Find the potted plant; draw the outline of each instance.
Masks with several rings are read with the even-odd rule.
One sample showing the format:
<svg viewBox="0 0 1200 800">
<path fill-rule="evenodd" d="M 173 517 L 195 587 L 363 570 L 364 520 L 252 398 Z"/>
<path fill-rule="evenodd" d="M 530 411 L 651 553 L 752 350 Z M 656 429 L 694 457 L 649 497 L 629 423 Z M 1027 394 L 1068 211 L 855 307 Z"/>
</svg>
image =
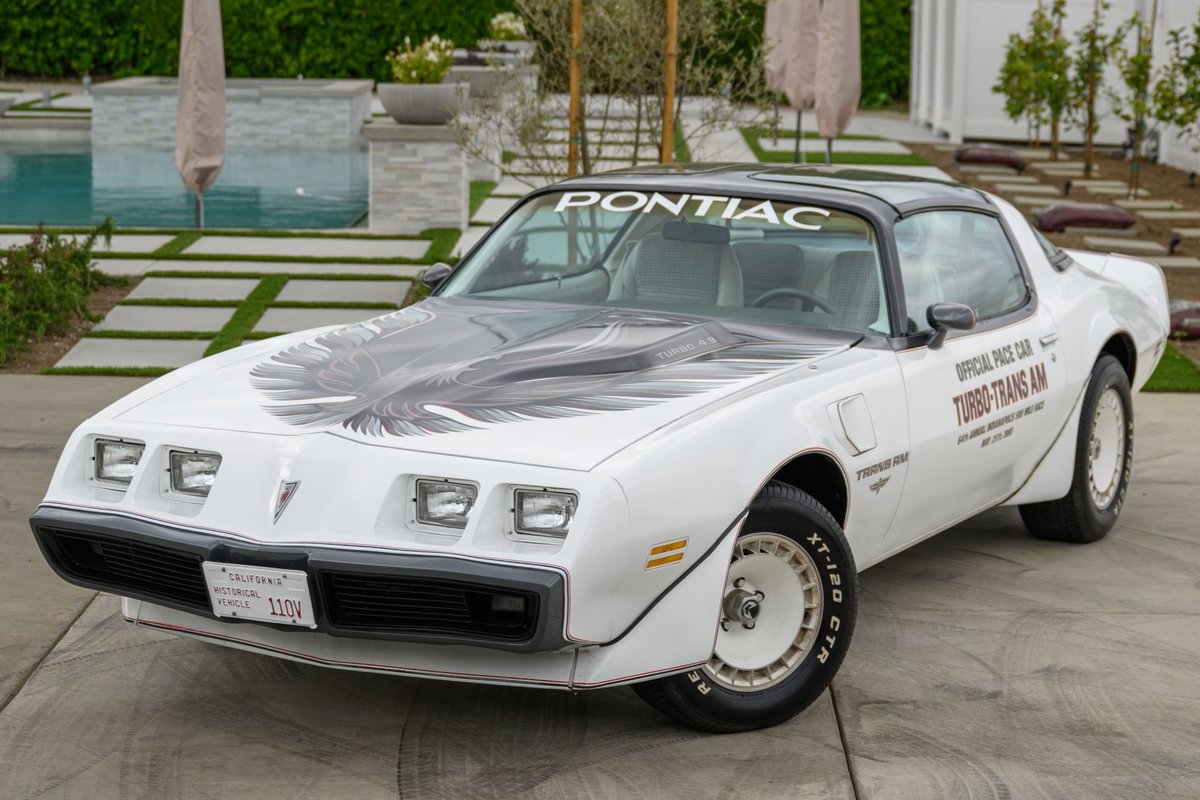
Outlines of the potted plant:
<svg viewBox="0 0 1200 800">
<path fill-rule="evenodd" d="M 477 47 L 481 50 L 504 53 L 505 52 L 519 54 L 525 61 L 532 55 L 534 44 L 529 38 L 524 20 L 514 12 L 503 12 L 495 15 L 490 21 L 488 36 L 477 41 Z"/>
<path fill-rule="evenodd" d="M 387 58 L 395 83 L 378 83 L 379 97 L 385 109 L 399 124 L 443 124 L 462 110 L 465 104 L 465 90 L 456 83 L 442 83 L 452 64 L 453 43 L 434 35 L 415 47 L 406 36 L 402 48 L 389 52 Z"/>
</svg>

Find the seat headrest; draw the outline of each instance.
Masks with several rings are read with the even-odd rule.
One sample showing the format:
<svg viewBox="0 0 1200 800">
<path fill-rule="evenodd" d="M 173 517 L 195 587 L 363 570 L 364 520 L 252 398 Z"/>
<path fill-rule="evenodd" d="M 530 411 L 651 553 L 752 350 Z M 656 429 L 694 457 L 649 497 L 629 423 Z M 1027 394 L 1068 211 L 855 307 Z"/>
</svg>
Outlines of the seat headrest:
<svg viewBox="0 0 1200 800">
<path fill-rule="evenodd" d="M 691 223 L 686 221 L 678 220 L 665 223 L 661 229 L 662 237 L 669 240 L 711 244 L 727 244 L 730 240 L 730 234 L 729 229 L 722 226 L 702 223 Z"/>
</svg>

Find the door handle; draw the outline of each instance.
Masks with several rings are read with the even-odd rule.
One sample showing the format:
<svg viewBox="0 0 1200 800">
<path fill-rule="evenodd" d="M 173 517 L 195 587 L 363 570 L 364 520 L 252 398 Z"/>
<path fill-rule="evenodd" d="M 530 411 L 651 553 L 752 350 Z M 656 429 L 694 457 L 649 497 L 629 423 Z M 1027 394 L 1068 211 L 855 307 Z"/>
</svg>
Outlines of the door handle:
<svg viewBox="0 0 1200 800">
<path fill-rule="evenodd" d="M 1055 332 L 1041 337 L 1039 340 L 1043 348 L 1048 348 L 1052 345 L 1057 342 L 1059 337 Z"/>
</svg>

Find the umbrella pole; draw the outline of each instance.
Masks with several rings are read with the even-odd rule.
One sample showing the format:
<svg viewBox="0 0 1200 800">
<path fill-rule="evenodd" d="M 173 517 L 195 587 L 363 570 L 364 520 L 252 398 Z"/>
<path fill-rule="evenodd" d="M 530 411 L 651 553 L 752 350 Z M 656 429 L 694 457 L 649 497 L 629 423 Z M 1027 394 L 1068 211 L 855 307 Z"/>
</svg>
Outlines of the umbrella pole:
<svg viewBox="0 0 1200 800">
<path fill-rule="evenodd" d="M 194 211 L 194 227 L 201 230 L 204 226 L 203 205 L 202 194 L 197 192 L 194 196 L 195 200 Z"/>
<path fill-rule="evenodd" d="M 794 156 L 793 163 L 800 163 L 801 153 L 802 127 L 802 111 L 797 109 L 796 124 L 796 132 L 794 150 Z"/>
<path fill-rule="evenodd" d="M 832 166 L 832 144 L 833 140 L 830 138 L 826 140 L 826 158 L 825 162 L 826 166 Z"/>
</svg>

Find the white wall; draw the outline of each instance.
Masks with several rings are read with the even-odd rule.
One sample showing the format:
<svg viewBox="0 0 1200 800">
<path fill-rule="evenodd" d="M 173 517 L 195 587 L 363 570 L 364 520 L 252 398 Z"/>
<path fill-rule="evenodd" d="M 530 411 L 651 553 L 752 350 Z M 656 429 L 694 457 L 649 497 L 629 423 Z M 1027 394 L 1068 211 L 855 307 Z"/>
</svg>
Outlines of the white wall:
<svg viewBox="0 0 1200 800">
<path fill-rule="evenodd" d="M 998 76 L 1009 34 L 1023 32 L 1038 0 L 914 0 L 910 89 L 910 114 L 913 120 L 945 133 L 952 142 L 974 139 L 1026 140 L 1025 124 L 1011 121 L 1004 113 L 1002 97 L 990 90 Z M 1158 0 L 1155 59 L 1161 59 L 1165 50 L 1165 31 L 1192 23 L 1200 10 L 1200 0 Z M 1162 159 L 1182 168 L 1200 170 L 1200 157 L 1168 133 L 1163 139 Z M 1106 18 L 1111 29 L 1137 10 L 1148 16 L 1153 0 L 1113 0 Z M 1065 30 L 1070 37 L 1090 19 L 1094 0 L 1068 0 Z M 1102 120 L 1097 140 L 1101 144 L 1118 144 L 1125 139 L 1124 122 L 1107 113 Z M 1081 142 L 1077 131 L 1064 131 L 1063 142 Z M 1101 94 L 1098 110 L 1106 113 L 1110 104 Z M 1049 139 L 1050 130 L 1042 130 L 1043 141 Z"/>
</svg>

